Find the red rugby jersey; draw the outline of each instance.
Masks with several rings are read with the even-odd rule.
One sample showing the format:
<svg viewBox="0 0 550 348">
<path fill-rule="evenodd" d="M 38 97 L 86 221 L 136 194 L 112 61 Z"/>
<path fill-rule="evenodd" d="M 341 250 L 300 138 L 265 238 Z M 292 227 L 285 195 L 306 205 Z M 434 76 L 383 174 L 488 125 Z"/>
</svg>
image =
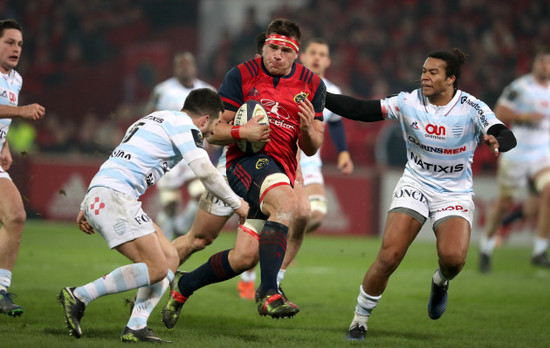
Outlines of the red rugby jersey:
<svg viewBox="0 0 550 348">
<path fill-rule="evenodd" d="M 274 76 L 267 71 L 262 62 L 262 58 L 258 57 L 235 67 L 227 73 L 219 89 L 219 93 L 227 110 L 235 111 L 248 100 L 256 100 L 262 103 L 268 114 L 270 122 L 270 141 L 261 151 L 278 161 L 284 168 L 292 183 L 294 183 L 297 164 L 296 156 L 298 147 L 297 143 L 300 132 L 300 118 L 298 114 L 298 103 L 306 97 L 312 102 L 315 112 L 315 119 L 322 121 L 326 90 L 324 82 L 316 75 L 302 65 L 295 62 L 290 73 L 285 76 Z M 240 150 L 236 144 L 231 144 L 227 152 L 227 169 L 237 158 L 248 155 Z"/>
</svg>

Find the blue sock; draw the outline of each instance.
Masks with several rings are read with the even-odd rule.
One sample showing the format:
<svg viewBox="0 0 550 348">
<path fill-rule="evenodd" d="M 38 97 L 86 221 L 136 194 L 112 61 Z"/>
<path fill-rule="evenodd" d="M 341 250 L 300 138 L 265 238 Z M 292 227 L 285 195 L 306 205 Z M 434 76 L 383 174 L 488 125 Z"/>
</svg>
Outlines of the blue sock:
<svg viewBox="0 0 550 348">
<path fill-rule="evenodd" d="M 193 294 L 193 292 L 207 285 L 227 280 L 234 277 L 239 274 L 232 269 L 229 263 L 228 255 L 230 250 L 226 250 L 211 256 L 208 261 L 193 271 L 182 276 L 179 281 L 178 286 L 180 292 L 183 296 L 188 297 Z"/>
<path fill-rule="evenodd" d="M 267 221 L 262 230 L 260 235 L 259 248 L 259 254 L 261 274 L 260 294 L 262 298 L 268 290 L 273 290 L 277 291 L 277 276 L 285 256 L 286 251 L 288 227 L 280 223 L 272 221 Z"/>
</svg>

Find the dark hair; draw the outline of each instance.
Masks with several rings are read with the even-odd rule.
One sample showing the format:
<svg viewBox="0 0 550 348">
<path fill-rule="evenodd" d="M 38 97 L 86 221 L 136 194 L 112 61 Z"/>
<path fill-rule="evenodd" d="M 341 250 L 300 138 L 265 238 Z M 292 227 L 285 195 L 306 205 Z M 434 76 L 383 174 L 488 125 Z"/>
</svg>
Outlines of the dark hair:
<svg viewBox="0 0 550 348">
<path fill-rule="evenodd" d="M 301 41 L 301 33 L 300 28 L 298 24 L 288 19 L 283 18 L 279 18 L 272 21 L 269 25 L 266 31 L 266 36 L 273 34 L 283 35 L 295 39 L 300 45 Z"/>
<path fill-rule="evenodd" d="M 16 20 L 12 19 L 7 19 L 5 20 L 1 20 L 0 23 L 0 37 L 3 37 L 5 29 L 14 29 L 19 30 L 22 34 L 23 30 L 22 27 Z"/>
<path fill-rule="evenodd" d="M 312 43 L 320 44 L 325 45 L 328 47 L 330 52 L 330 47 L 329 43 L 326 39 L 319 37 L 314 37 L 310 39 L 303 45 L 303 50 L 307 49 Z"/>
<path fill-rule="evenodd" d="M 550 55 L 550 48 L 545 46 L 540 46 L 542 47 L 538 47 L 535 53 L 534 60 L 536 60 L 540 58 L 545 55 Z"/>
<path fill-rule="evenodd" d="M 218 93 L 209 88 L 200 88 L 191 91 L 185 101 L 182 110 L 189 112 L 190 116 L 196 116 L 209 115 L 213 119 L 219 118 L 219 112 L 224 112 L 224 105 Z"/>
<path fill-rule="evenodd" d="M 260 32 L 256 37 L 256 52 L 258 55 L 262 55 L 264 44 L 265 44 L 266 36 L 265 32 Z"/>
<path fill-rule="evenodd" d="M 452 49 L 447 51 L 434 51 L 429 53 L 428 57 L 442 60 L 446 62 L 446 77 L 455 76 L 455 80 L 453 85 L 456 90 L 458 87 L 458 83 L 461 73 L 461 66 L 466 62 L 466 56 L 461 50 L 457 48 Z"/>
</svg>

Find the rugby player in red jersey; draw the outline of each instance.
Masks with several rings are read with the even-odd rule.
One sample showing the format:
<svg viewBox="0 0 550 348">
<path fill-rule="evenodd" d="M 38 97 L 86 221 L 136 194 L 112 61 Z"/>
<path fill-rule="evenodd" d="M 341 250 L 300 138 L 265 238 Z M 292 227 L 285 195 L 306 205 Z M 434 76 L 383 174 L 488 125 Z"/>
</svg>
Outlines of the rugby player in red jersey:
<svg viewBox="0 0 550 348">
<path fill-rule="evenodd" d="M 298 146 L 310 157 L 322 146 L 323 136 L 322 114 L 326 90 L 325 85 L 319 77 L 296 61 L 298 56 L 301 34 L 299 26 L 288 19 L 275 19 L 267 27 L 265 47 L 262 56 L 239 65 L 228 72 L 219 90 L 226 108 L 221 120 L 209 141 L 222 145 L 229 145 L 227 156 L 227 178 L 233 190 L 251 205 L 247 222 L 240 226 L 234 248 L 214 254 L 206 263 L 189 273 L 179 274 L 175 279 L 170 298 L 163 311 L 162 315 L 165 325 L 170 328 L 175 325 L 183 305 L 190 295 L 203 286 L 229 279 L 252 267 L 260 260 L 261 282 L 257 292 L 258 313 L 276 318 L 294 316 L 300 309 L 278 293 L 276 277 L 285 255 L 286 247 L 286 235 L 298 209 L 298 200 L 292 187 L 296 176 Z M 261 116 L 252 119 L 244 126 L 233 126 L 232 121 L 238 108 L 249 100 L 258 100 L 268 112 L 270 124 L 259 127 L 251 127 L 249 123 L 257 123 Z M 244 153 L 233 143 L 240 139 L 267 142 L 259 153 Z"/>
</svg>

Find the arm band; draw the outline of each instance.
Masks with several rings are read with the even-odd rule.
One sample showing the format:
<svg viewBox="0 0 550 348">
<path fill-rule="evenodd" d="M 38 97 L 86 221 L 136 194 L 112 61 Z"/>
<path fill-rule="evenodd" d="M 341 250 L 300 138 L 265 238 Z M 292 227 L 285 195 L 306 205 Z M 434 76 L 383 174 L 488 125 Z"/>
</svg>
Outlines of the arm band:
<svg viewBox="0 0 550 348">
<path fill-rule="evenodd" d="M 231 135 L 234 139 L 239 140 L 241 139 L 240 134 L 240 126 L 233 126 L 231 129 Z"/>
<path fill-rule="evenodd" d="M 325 107 L 336 114 L 349 119 L 367 122 L 371 122 L 383 120 L 382 110 L 380 100 L 363 100 L 340 94 L 333 94 L 327 91 L 326 98 Z"/>
<path fill-rule="evenodd" d="M 209 158 L 198 158 L 188 163 L 189 166 L 201 181 L 207 190 L 227 204 L 234 210 L 238 209 L 241 205 L 241 200 L 231 189 L 220 173 L 212 164 Z"/>
<path fill-rule="evenodd" d="M 499 143 L 499 152 L 506 152 L 512 149 L 517 145 L 517 141 L 513 133 L 503 124 L 498 123 L 492 126 L 488 129 L 487 134 L 495 136 L 495 137 Z"/>
<path fill-rule="evenodd" d="M 331 139 L 336 148 L 339 153 L 343 151 L 347 151 L 347 147 L 346 136 L 342 120 L 340 118 L 338 121 L 328 122 L 328 128 Z"/>
</svg>

